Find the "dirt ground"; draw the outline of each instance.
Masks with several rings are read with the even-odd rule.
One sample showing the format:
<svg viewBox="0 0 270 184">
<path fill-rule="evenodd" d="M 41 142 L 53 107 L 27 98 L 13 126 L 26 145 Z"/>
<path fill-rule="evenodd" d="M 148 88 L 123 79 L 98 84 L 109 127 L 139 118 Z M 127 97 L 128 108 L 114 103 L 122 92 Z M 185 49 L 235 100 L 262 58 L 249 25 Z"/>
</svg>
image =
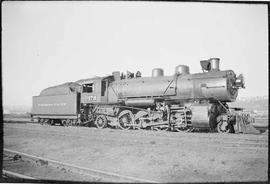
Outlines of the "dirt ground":
<svg viewBox="0 0 270 184">
<path fill-rule="evenodd" d="M 82 127 L 65 127 L 34 124 L 15 123 L 11 124 L 4 123 L 4 148 L 15 150 L 76 165 L 120 174 L 160 182 L 198 182 L 263 181 L 267 181 L 268 177 L 268 133 L 256 135 L 244 134 L 193 133 L 165 132 L 161 132 L 142 130 L 133 130 L 101 129 Z"/>
</svg>

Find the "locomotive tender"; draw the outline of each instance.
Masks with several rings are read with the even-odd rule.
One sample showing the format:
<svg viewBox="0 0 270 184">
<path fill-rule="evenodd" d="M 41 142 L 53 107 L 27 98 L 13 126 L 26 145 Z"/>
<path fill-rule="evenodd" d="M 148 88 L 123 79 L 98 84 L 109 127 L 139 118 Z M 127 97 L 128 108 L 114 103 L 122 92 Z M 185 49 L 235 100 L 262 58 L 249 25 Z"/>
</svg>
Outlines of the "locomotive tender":
<svg viewBox="0 0 270 184">
<path fill-rule="evenodd" d="M 208 128 L 222 132 L 234 132 L 235 116 L 228 107 L 227 102 L 234 102 L 238 94 L 238 89 L 244 88 L 244 82 L 242 74 L 238 76 L 231 70 L 220 71 L 219 66 L 219 58 L 213 58 L 200 62 L 202 67 L 203 73 L 190 74 L 188 65 L 180 65 L 175 68 L 175 73 L 170 76 L 164 76 L 163 70 L 159 68 L 152 69 L 152 77 L 141 77 L 140 72 L 135 75 L 129 72 L 125 75 L 115 72 L 111 75 L 103 77 L 98 77 L 76 81 L 44 89 L 39 96 L 34 96 L 33 101 L 32 116 L 42 123 L 69 125 L 94 125 L 99 128 L 104 128 L 108 126 L 124 129 L 137 129 L 141 128 L 163 130 L 188 131 L 194 128 Z"/>
</svg>

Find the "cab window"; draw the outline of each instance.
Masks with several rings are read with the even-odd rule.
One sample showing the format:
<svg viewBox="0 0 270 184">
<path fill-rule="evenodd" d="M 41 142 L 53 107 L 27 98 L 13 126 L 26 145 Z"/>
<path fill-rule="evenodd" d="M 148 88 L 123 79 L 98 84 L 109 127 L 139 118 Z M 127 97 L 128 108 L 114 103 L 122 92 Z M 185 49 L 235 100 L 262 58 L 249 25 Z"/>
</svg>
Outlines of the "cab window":
<svg viewBox="0 0 270 184">
<path fill-rule="evenodd" d="M 106 81 L 102 81 L 102 85 L 100 86 L 102 86 L 101 91 L 101 96 L 105 96 L 106 86 Z"/>
<path fill-rule="evenodd" d="M 88 84 L 83 84 L 83 93 L 92 93 L 94 89 L 94 84 L 92 83 Z"/>
</svg>

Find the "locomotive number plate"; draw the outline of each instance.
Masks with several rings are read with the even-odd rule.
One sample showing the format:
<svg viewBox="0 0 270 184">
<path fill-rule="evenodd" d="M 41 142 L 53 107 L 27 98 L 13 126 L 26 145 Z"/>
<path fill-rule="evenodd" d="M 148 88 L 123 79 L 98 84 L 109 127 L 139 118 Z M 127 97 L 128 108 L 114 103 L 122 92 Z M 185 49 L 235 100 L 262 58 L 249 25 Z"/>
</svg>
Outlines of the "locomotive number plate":
<svg viewBox="0 0 270 184">
<path fill-rule="evenodd" d="M 95 96 L 89 96 L 89 100 L 92 101 L 96 101 L 97 97 Z"/>
</svg>

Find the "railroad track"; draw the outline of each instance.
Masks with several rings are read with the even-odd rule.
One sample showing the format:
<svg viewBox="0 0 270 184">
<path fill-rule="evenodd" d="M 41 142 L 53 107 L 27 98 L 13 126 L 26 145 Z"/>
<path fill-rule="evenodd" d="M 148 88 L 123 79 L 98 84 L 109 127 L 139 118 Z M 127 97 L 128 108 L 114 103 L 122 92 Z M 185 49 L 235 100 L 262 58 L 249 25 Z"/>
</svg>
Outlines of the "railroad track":
<svg viewBox="0 0 270 184">
<path fill-rule="evenodd" d="M 4 118 L 4 122 L 7 123 L 19 123 L 34 124 L 41 124 L 35 121 L 25 120 L 20 121 L 16 120 L 5 120 Z M 256 125 L 256 123 L 252 125 L 258 130 L 263 132 L 267 130 L 268 128 L 268 124 L 266 125 L 262 125 L 257 123 Z M 268 122 L 268 119 L 266 118 L 256 118 L 256 120 Z M 84 127 L 83 125 L 82 127 Z"/>
<path fill-rule="evenodd" d="M 4 148 L 4 154 L 9 155 L 15 156 L 16 155 L 20 155 L 23 160 L 29 160 L 33 162 L 42 162 L 47 164 L 53 167 L 59 168 L 63 168 L 68 171 L 79 174 L 83 175 L 97 178 L 101 178 L 103 181 L 112 182 L 117 182 L 148 183 L 157 183 L 156 181 L 148 180 L 135 177 L 127 176 L 115 173 L 94 169 L 83 167 L 68 163 L 66 163 L 50 159 L 32 155 L 25 153 L 17 151 Z M 17 173 L 12 172 L 3 170 L 3 175 L 7 176 L 31 180 L 35 180 L 37 178 L 34 178 Z"/>
<path fill-rule="evenodd" d="M 7 180 L 11 179 L 15 180 L 14 179 L 18 181 L 27 181 L 31 180 L 33 181 L 38 179 L 32 177 L 21 174 L 15 172 L 9 171 L 3 169 L 2 172 L 2 177 L 6 179 Z"/>
<path fill-rule="evenodd" d="M 3 119 L 3 122 L 6 123 L 25 123 L 29 124 L 27 123 L 32 124 L 39 124 L 39 123 L 35 121 L 26 120 L 22 119 L 24 120 L 17 120 L 7 119 Z"/>
</svg>

